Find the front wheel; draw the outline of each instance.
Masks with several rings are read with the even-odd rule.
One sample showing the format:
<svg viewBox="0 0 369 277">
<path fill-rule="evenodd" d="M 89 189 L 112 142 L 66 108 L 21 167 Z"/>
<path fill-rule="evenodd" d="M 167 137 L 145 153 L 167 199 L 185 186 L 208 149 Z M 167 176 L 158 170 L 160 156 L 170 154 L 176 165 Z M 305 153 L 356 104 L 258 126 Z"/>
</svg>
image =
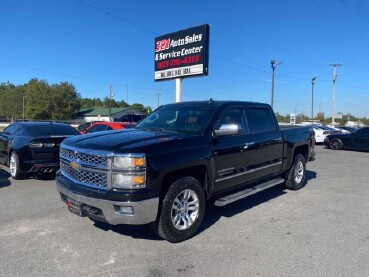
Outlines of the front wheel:
<svg viewBox="0 0 369 277">
<path fill-rule="evenodd" d="M 334 150 L 341 150 L 343 148 L 343 144 L 341 140 L 337 138 L 333 139 L 329 142 L 329 147 Z"/>
<path fill-rule="evenodd" d="M 19 159 L 17 154 L 13 151 L 10 156 L 9 165 L 11 177 L 16 180 L 24 179 L 26 176 L 27 175 L 23 172 L 21 172 L 19 165 Z"/>
<path fill-rule="evenodd" d="M 296 190 L 300 189 L 304 184 L 306 180 L 306 164 L 304 156 L 300 154 L 299 154 L 295 156 L 293 163 L 287 176 L 285 184 L 287 189 Z"/>
<path fill-rule="evenodd" d="M 203 190 L 198 180 L 192 177 L 185 177 L 174 182 L 169 189 L 162 201 L 161 206 L 157 220 L 151 225 L 153 229 L 160 237 L 173 243 L 180 242 L 189 238 L 197 231 L 203 220 L 205 209 L 205 198 Z"/>
</svg>

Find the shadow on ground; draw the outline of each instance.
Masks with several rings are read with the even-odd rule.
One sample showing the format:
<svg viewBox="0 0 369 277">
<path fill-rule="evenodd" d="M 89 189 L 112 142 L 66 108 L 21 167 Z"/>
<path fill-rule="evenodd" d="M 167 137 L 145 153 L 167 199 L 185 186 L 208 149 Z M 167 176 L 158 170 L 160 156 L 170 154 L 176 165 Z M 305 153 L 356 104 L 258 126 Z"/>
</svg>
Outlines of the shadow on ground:
<svg viewBox="0 0 369 277">
<path fill-rule="evenodd" d="M 214 206 L 214 202 L 216 199 L 208 201 L 207 204 L 203 222 L 198 232 L 199 234 L 213 225 L 222 217 L 232 217 L 237 214 L 246 211 L 280 196 L 287 193 L 283 184 L 265 190 L 256 194 L 237 201 L 223 207 Z M 148 224 L 136 226 L 134 225 L 111 225 L 99 222 L 95 222 L 94 225 L 98 228 L 105 231 L 112 231 L 126 236 L 130 236 L 134 238 L 152 240 L 163 240 L 155 235 Z M 305 186 L 307 186 L 310 180 L 315 179 L 317 175 L 316 172 L 307 170 L 306 178 L 307 182 Z"/>
</svg>

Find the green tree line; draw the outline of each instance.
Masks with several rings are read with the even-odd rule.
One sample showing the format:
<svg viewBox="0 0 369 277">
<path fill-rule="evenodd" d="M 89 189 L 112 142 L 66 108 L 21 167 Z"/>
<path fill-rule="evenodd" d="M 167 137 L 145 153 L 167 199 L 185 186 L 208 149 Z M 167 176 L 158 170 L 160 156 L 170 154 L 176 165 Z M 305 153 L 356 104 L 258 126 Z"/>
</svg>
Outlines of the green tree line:
<svg viewBox="0 0 369 277">
<path fill-rule="evenodd" d="M 344 114 L 342 115 L 342 119 L 336 118 L 335 117 L 335 122 L 340 126 L 345 126 L 345 125 L 348 121 L 361 122 L 365 125 L 369 125 L 369 118 L 363 117 L 365 118 L 360 118 L 356 117 L 349 113 L 348 114 Z M 320 112 L 314 117 L 314 121 L 318 121 L 324 125 L 330 125 L 332 121 L 332 117 L 325 117 L 325 116 L 324 112 Z M 300 114 L 295 115 L 295 121 L 297 124 L 303 122 L 311 121 L 311 117 L 308 116 L 304 114 L 300 113 Z M 278 122 L 289 123 L 290 121 L 290 115 L 283 116 L 276 112 L 276 115 Z"/>
<path fill-rule="evenodd" d="M 136 109 L 145 114 L 152 111 L 150 107 L 146 107 L 139 103 L 129 105 L 124 101 L 118 101 L 106 97 L 102 100 L 99 98 L 82 98 L 72 83 L 65 82 L 49 85 L 46 81 L 35 79 L 31 79 L 28 83 L 21 85 L 14 85 L 8 82 L 0 84 L 0 116 L 10 120 L 20 120 L 24 119 L 31 120 L 72 120 L 77 118 L 78 113 L 81 109 L 102 108 L 120 108 L 131 107 Z"/>
<path fill-rule="evenodd" d="M 31 120 L 72 120 L 77 118 L 78 113 L 81 109 L 104 108 L 119 108 L 132 107 L 145 114 L 152 112 L 150 107 L 146 107 L 140 103 L 128 104 L 124 101 L 119 101 L 105 97 L 104 99 L 96 98 L 82 98 L 73 84 L 66 82 L 49 85 L 46 81 L 35 79 L 31 79 L 28 83 L 16 86 L 8 82 L 0 84 L 0 116 L 10 120 L 20 120 L 24 119 Z M 369 125 L 369 118 L 358 118 L 350 114 L 344 114 L 341 119 L 334 119 L 338 124 L 343 126 L 348 121 L 359 121 L 366 125 Z M 323 124 L 330 124 L 332 120 L 325 117 L 324 113 L 319 112 L 313 120 L 318 120 Z M 309 116 L 302 114 L 296 114 L 296 123 L 311 120 Z M 275 113 L 279 122 L 290 122 L 290 115 L 285 116 Z"/>
</svg>

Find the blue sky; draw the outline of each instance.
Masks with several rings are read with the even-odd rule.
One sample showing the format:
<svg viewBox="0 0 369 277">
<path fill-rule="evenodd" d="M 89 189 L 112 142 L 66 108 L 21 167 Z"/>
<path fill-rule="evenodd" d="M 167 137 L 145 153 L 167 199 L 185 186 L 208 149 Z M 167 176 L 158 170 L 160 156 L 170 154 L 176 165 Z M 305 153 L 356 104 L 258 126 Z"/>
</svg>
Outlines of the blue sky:
<svg viewBox="0 0 369 277">
<path fill-rule="evenodd" d="M 338 78 L 336 84 L 336 111 L 362 117 L 369 117 L 369 0 L 259 0 L 229 1 L 224 0 L 210 1 L 170 1 L 56 0 L 0 0 L 0 83 L 8 81 L 16 85 L 26 83 L 32 78 L 44 80 L 51 84 L 67 81 L 73 84 L 82 97 L 103 98 L 109 94 L 109 87 L 111 83 L 115 99 L 155 107 L 159 104 L 175 102 L 175 81 L 154 82 L 154 37 L 205 24 L 210 24 L 210 39 L 209 76 L 183 79 L 183 100 L 249 100 L 270 103 L 271 93 L 271 60 L 284 61 L 276 68 L 274 110 L 282 114 L 297 113 L 311 114 L 311 78 L 317 76 L 314 88 L 314 113 L 321 111 L 329 118 L 332 114 L 332 85 L 333 69 L 330 63 L 343 63 L 337 70 Z"/>
</svg>

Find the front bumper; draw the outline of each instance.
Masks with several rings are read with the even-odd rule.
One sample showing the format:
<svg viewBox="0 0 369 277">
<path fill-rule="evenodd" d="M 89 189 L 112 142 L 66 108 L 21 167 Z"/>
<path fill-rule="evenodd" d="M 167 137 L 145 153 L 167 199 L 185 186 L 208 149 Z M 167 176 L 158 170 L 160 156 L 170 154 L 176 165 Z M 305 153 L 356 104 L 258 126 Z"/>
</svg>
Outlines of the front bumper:
<svg viewBox="0 0 369 277">
<path fill-rule="evenodd" d="M 84 210 L 97 209 L 101 210 L 101 216 L 97 217 L 91 215 L 91 218 L 101 221 L 105 221 L 110 224 L 114 225 L 121 224 L 138 225 L 150 223 L 155 221 L 157 216 L 159 204 L 159 198 L 157 197 L 145 200 L 133 202 L 124 202 L 93 198 L 75 193 L 66 188 L 60 181 L 56 180 L 57 189 L 61 195 L 62 199 L 70 199 L 78 202 L 89 208 Z M 87 216 L 90 216 L 88 213 Z"/>
</svg>

